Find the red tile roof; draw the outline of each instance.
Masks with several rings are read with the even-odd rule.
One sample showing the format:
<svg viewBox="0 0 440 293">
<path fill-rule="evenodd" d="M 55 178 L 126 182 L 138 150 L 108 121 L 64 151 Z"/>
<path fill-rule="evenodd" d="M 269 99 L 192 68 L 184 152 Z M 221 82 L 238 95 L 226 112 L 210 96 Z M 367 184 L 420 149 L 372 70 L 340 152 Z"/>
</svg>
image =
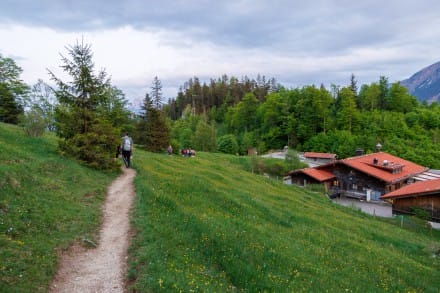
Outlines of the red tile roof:
<svg viewBox="0 0 440 293">
<path fill-rule="evenodd" d="M 309 152 L 308 152 L 305 152 L 304 155 L 304 157 L 308 158 L 312 158 L 329 159 L 334 159 L 336 158 L 336 154 L 328 153 Z"/>
<path fill-rule="evenodd" d="M 297 174 L 299 173 L 303 173 L 313 178 L 318 181 L 323 182 L 332 179 L 336 178 L 336 176 L 332 173 L 327 171 L 314 168 L 306 168 L 304 169 L 296 170 L 289 173 L 289 175 Z"/>
<path fill-rule="evenodd" d="M 383 199 L 397 198 L 413 196 L 422 195 L 433 193 L 437 193 L 440 194 L 440 179 L 434 179 L 436 180 L 431 180 L 419 182 L 414 183 L 403 187 L 399 189 L 392 192 L 386 194 L 381 197 Z"/>
<path fill-rule="evenodd" d="M 428 170 L 428 168 L 403 159 L 384 152 L 374 153 L 340 160 L 339 162 L 364 173 L 389 183 L 394 183 L 416 175 Z M 401 169 L 401 172 L 395 172 L 393 175 L 393 169 Z M 374 163 L 374 159 L 377 159 L 377 164 Z"/>
</svg>

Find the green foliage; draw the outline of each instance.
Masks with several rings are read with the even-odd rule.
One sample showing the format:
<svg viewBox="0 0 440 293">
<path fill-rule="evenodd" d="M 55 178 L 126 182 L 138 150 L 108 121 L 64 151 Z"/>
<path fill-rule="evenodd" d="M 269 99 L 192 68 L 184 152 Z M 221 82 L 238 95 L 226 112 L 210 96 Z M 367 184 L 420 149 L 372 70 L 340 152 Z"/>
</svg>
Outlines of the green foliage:
<svg viewBox="0 0 440 293">
<path fill-rule="evenodd" d="M 137 125 L 137 129 L 136 137 L 137 143 L 141 145 L 141 147 L 147 150 L 155 152 L 161 152 L 165 150 L 168 146 L 170 142 L 170 131 L 164 115 L 162 111 L 154 107 L 152 100 L 147 95 L 144 101 L 143 111 L 145 111 L 141 114 L 141 118 Z"/>
<path fill-rule="evenodd" d="M 379 102 L 380 89 L 378 84 L 373 82 L 371 85 L 364 85 L 362 86 L 358 96 L 358 102 L 357 102 L 359 109 L 371 111 L 377 110 Z"/>
<path fill-rule="evenodd" d="M 31 137 L 24 134 L 22 128 L 0 123 L 0 288 L 0 292 L 48 292 L 50 283 L 58 267 L 59 252 L 67 248 L 75 242 L 85 238 L 92 239 L 96 242 L 102 215 L 101 208 L 106 192 L 108 184 L 116 177 L 116 173 L 104 173 L 82 166 L 73 160 L 60 156 L 57 151 L 57 139 L 52 135 L 47 133 L 40 137 Z"/>
<path fill-rule="evenodd" d="M 301 88 L 291 89 L 276 87 L 262 98 L 261 93 L 250 86 L 248 90 L 236 90 L 245 83 L 232 78 L 229 84 L 226 78 L 211 82 L 208 96 L 214 93 L 221 96 L 213 100 L 205 99 L 206 103 L 192 107 L 190 102 L 186 104 L 187 110 L 184 117 L 196 120 L 202 117 L 209 117 L 208 125 L 215 125 L 219 136 L 231 134 L 235 136 L 239 145 L 239 153 L 244 155 L 249 147 L 257 147 L 261 154 L 269 149 L 280 149 L 287 145 L 294 149 L 307 151 L 332 152 L 343 158 L 354 155 L 355 149 L 362 148 L 367 152 L 374 152 L 376 143 L 381 142 L 384 150 L 432 168 L 440 168 L 440 161 L 437 151 L 440 140 L 440 107 L 435 103 L 429 106 L 419 104 L 400 83 L 389 83 L 388 78 L 381 76 L 378 81 L 367 85 L 362 85 L 358 94 L 355 77 L 352 75 L 349 86 L 343 87 L 333 85 L 331 91 L 323 87 L 305 86 Z M 182 125 L 178 119 L 173 125 L 179 127 L 178 134 L 180 143 L 191 144 L 194 137 L 195 127 L 185 122 L 185 128 L 181 128 Z M 199 87 L 190 83 L 187 93 L 181 93 L 182 103 L 190 100 L 184 95 Z M 194 115 L 201 106 L 208 114 L 204 116 Z M 184 104 L 178 107 L 185 108 Z M 213 86 L 218 86 L 214 91 Z"/>
<path fill-rule="evenodd" d="M 242 101 L 239 102 L 236 107 L 234 107 L 235 111 L 232 115 L 230 123 L 233 129 L 239 133 L 244 132 L 251 131 L 256 128 L 257 125 L 256 114 L 259 102 L 253 93 L 249 93 L 244 96 Z"/>
<path fill-rule="evenodd" d="M 407 113 L 412 111 L 416 108 L 418 103 L 416 98 L 410 95 L 405 87 L 398 82 L 392 84 L 389 90 L 389 110 L 403 113 Z"/>
<path fill-rule="evenodd" d="M 22 115 L 24 110 L 22 101 L 25 97 L 29 89 L 25 83 L 19 79 L 22 69 L 17 65 L 13 59 L 3 57 L 0 53 L 0 122 L 15 124 L 18 124 L 20 115 Z"/>
<path fill-rule="evenodd" d="M 240 154 L 247 154 L 248 150 L 252 148 L 255 148 L 258 144 L 257 145 L 257 140 L 256 133 L 254 132 L 245 132 L 244 134 L 243 132 L 240 142 Z"/>
<path fill-rule="evenodd" d="M 358 116 L 358 110 L 356 106 L 355 95 L 350 88 L 344 88 L 339 92 L 341 103 L 341 107 L 336 116 L 337 126 L 338 124 L 338 129 L 342 130 L 346 130 L 350 132 L 356 129 L 356 125 Z"/>
<path fill-rule="evenodd" d="M 208 125 L 205 121 L 201 119 L 197 125 L 197 127 L 192 140 L 193 141 L 192 146 L 199 151 L 207 151 L 212 152 L 216 151 L 217 147 L 217 140 L 216 129 L 212 126 Z"/>
<path fill-rule="evenodd" d="M 131 131 L 133 127 L 130 117 L 132 114 L 127 108 L 128 102 L 123 92 L 119 89 L 113 86 L 109 86 L 111 87 L 106 88 L 106 98 L 98 106 L 97 112 L 100 119 L 110 122 L 113 127 L 118 129 L 122 132 L 127 131 Z"/>
<path fill-rule="evenodd" d="M 141 152 L 137 157 L 140 162 L 136 180 L 137 197 L 133 223 L 137 233 L 131 244 L 129 262 L 130 291 L 142 292 L 170 291 L 227 292 L 387 292 L 403 292 L 410 291 L 437 292 L 440 273 L 440 261 L 432 256 L 440 244 L 440 234 L 434 230 L 432 236 L 426 227 L 419 225 L 417 230 L 411 231 L 376 217 L 334 204 L 327 197 L 299 188 L 283 184 L 243 171 L 241 167 L 251 158 L 199 152 L 197 157 L 190 160 L 184 158 Z"/>
<path fill-rule="evenodd" d="M 416 217 L 423 220 L 427 221 L 431 219 L 431 216 L 429 212 L 424 209 L 420 207 L 412 207 L 412 209 L 414 213 L 415 217 Z"/>
<path fill-rule="evenodd" d="M 67 48 L 71 59 L 63 56 L 62 60 L 64 64 L 60 67 L 72 78 L 72 82 L 65 82 L 60 79 L 50 72 L 52 79 L 58 87 L 55 91 L 58 102 L 55 112 L 57 135 L 63 139 L 60 143 L 61 150 L 68 155 L 78 159 L 95 168 L 104 169 L 116 167 L 112 160 L 117 142 L 118 127 L 122 127 L 127 122 L 129 112 L 124 109 L 126 103 L 121 91 L 111 85 L 110 80 L 104 70 L 95 75 L 94 70 L 94 64 L 92 60 L 92 54 L 90 45 L 78 44 Z"/>
<path fill-rule="evenodd" d="M 239 149 L 239 147 L 235 136 L 231 134 L 226 135 L 222 136 L 221 136 L 218 141 L 218 151 L 228 154 L 237 154 Z"/>
<path fill-rule="evenodd" d="M 73 138 L 60 142 L 60 149 L 67 155 L 77 159 L 93 168 L 106 170 L 104 169 L 112 170 L 119 168 L 119 164 L 113 160 L 116 147 L 119 143 L 116 131 L 108 122 L 102 121 L 98 122 L 90 127 L 90 131 L 76 134 Z"/>
<path fill-rule="evenodd" d="M 252 161 L 253 165 L 253 172 L 257 173 L 258 174 L 265 174 L 274 177 L 281 177 L 281 178 L 289 171 L 284 161 L 279 159 L 257 157 Z"/>
<path fill-rule="evenodd" d="M 319 152 L 328 152 L 338 154 L 339 159 L 345 158 L 353 156 L 356 149 L 359 145 L 357 142 L 357 136 L 353 135 L 348 131 L 331 131 L 326 134 L 322 133 L 319 134 L 309 140 L 304 144 L 303 148 L 307 150 L 311 150 Z"/>
</svg>

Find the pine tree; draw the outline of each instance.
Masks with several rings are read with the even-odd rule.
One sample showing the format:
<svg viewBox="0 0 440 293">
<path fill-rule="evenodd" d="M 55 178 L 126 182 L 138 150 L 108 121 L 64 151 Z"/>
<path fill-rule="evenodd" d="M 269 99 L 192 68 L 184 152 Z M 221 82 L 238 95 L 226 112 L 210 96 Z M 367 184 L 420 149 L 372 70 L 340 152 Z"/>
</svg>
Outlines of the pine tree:
<svg viewBox="0 0 440 293">
<path fill-rule="evenodd" d="M 156 75 L 155 78 L 154 78 L 151 90 L 151 94 L 154 105 L 156 109 L 161 109 L 162 103 L 162 86 L 161 82 Z"/>
<path fill-rule="evenodd" d="M 358 93 L 357 81 L 354 74 L 351 74 L 350 83 L 350 88 L 354 94 L 355 96 L 356 97 Z"/>
<path fill-rule="evenodd" d="M 136 138 L 141 147 L 149 151 L 155 152 L 159 152 L 167 148 L 169 144 L 170 140 L 170 130 L 166 122 L 165 116 L 163 112 L 155 107 L 156 106 L 154 102 L 147 93 L 143 102 L 142 111 L 140 117 L 141 118 L 137 125 L 137 133 Z"/>
<path fill-rule="evenodd" d="M 115 88 L 112 87 L 105 71 L 101 70 L 98 74 L 94 74 L 94 65 L 92 57 L 91 45 L 78 44 L 68 47 L 68 52 L 71 58 L 61 57 L 64 64 L 60 67 L 73 79 L 69 82 L 64 82 L 50 71 L 51 77 L 58 87 L 54 91 L 58 100 L 58 104 L 55 111 L 57 135 L 63 139 L 60 143 L 61 150 L 93 167 L 104 169 L 117 167 L 112 158 L 116 147 L 119 142 L 117 129 L 112 125 L 113 121 L 109 118 L 112 107 L 108 107 L 115 98 Z"/>
</svg>

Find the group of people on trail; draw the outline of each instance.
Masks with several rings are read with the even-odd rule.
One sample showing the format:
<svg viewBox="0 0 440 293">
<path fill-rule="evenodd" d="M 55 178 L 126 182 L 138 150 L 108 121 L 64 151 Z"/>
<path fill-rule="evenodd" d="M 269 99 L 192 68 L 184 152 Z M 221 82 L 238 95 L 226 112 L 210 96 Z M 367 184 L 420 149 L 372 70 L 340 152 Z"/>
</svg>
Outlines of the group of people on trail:
<svg viewBox="0 0 440 293">
<path fill-rule="evenodd" d="M 117 146 L 116 158 L 118 158 L 122 153 L 122 158 L 126 167 L 127 168 L 131 167 L 131 162 L 133 150 L 133 141 L 131 137 L 129 135 L 127 131 L 122 139 L 122 140 L 121 144 Z"/>
<path fill-rule="evenodd" d="M 121 154 L 123 160 L 126 167 L 126 168 L 130 168 L 132 166 L 133 142 L 132 138 L 129 135 L 127 131 L 124 136 L 122 138 L 121 144 L 118 144 L 116 152 L 116 160 Z M 185 149 L 180 150 L 183 157 L 194 157 L 196 154 L 195 150 L 191 148 L 187 149 L 183 148 Z M 171 145 L 169 145 L 167 149 L 167 153 L 170 155 L 173 154 L 173 149 Z"/>
<path fill-rule="evenodd" d="M 190 148 L 191 149 L 185 149 L 185 148 L 181 150 L 181 153 L 183 157 L 192 157 L 196 155 L 196 153 L 194 149 Z"/>
</svg>

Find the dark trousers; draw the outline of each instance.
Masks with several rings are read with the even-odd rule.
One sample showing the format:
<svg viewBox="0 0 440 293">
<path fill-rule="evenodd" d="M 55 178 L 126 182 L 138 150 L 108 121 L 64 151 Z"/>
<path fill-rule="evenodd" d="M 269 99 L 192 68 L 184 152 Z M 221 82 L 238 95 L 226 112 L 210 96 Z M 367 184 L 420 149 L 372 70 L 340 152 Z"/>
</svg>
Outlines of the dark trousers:
<svg viewBox="0 0 440 293">
<path fill-rule="evenodd" d="M 131 151 L 122 150 L 122 154 L 123 160 L 125 164 L 125 165 L 127 168 L 131 166 L 130 162 L 131 152 Z"/>
</svg>

